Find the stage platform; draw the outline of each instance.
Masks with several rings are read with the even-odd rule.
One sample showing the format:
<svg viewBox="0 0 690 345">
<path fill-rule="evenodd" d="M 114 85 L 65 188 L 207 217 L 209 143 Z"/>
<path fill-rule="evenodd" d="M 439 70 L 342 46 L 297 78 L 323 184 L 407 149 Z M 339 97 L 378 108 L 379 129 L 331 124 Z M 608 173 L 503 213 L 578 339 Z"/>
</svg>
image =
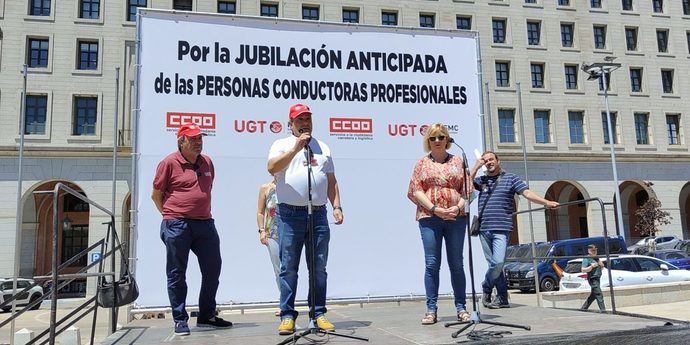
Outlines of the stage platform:
<svg viewBox="0 0 690 345">
<path fill-rule="evenodd" d="M 509 323 L 517 323 L 530 326 L 531 331 L 483 324 L 473 327 L 477 331 L 511 331 L 504 338 L 485 341 L 470 341 L 466 335 L 473 326 L 455 339 L 451 338 L 451 334 L 462 326 L 444 327 L 443 323 L 454 321 L 454 310 L 450 301 L 442 300 L 439 309 L 439 323 L 422 327 L 420 320 L 425 310 L 424 302 L 378 303 L 329 307 L 328 317 L 336 326 L 339 333 L 369 338 L 371 344 L 454 344 L 459 342 L 525 344 L 656 344 L 661 343 L 665 345 L 686 344 L 690 336 L 690 326 L 683 322 L 631 315 L 613 315 L 608 313 L 586 312 L 571 310 L 545 308 L 516 304 L 510 309 L 491 310 L 482 308 L 480 312 L 483 319 Z M 182 337 L 174 335 L 170 315 L 165 319 L 135 320 L 105 340 L 102 344 L 161 344 L 165 343 L 186 344 L 276 344 L 286 338 L 277 334 L 278 319 L 274 314 L 275 310 L 237 312 L 222 312 L 221 317 L 234 323 L 234 328 L 223 330 L 214 330 L 195 328 L 195 318 L 190 321 L 192 335 Z M 313 335 L 309 337 L 319 343 L 340 344 L 366 344 L 368 343 L 334 336 L 322 337 Z M 297 320 L 298 327 L 306 327 L 306 311 Z M 309 340 L 303 339 L 296 344 L 310 344 Z"/>
</svg>

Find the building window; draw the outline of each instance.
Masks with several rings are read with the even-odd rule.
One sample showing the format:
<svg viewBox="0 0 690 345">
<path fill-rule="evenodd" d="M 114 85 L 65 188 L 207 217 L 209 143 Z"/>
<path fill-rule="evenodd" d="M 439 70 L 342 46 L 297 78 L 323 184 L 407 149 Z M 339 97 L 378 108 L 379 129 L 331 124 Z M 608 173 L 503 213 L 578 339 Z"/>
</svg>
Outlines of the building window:
<svg viewBox="0 0 690 345">
<path fill-rule="evenodd" d="M 44 68 L 48 67 L 49 47 L 49 39 L 30 38 L 28 41 L 29 53 L 27 57 L 28 67 L 35 68 Z"/>
<path fill-rule="evenodd" d="M 690 31 L 689 31 L 687 32 L 686 33 L 686 37 L 688 49 L 688 54 L 690 54 Z"/>
<path fill-rule="evenodd" d="M 670 69 L 665 69 L 661 71 L 663 92 L 666 93 L 673 93 L 673 82 L 674 70 Z"/>
<path fill-rule="evenodd" d="M 565 65 L 564 71 L 565 73 L 565 83 L 566 89 L 570 90 L 574 90 L 578 89 L 578 70 L 577 65 Z"/>
<path fill-rule="evenodd" d="M 77 136 L 86 135 L 96 135 L 97 107 L 98 101 L 97 97 L 90 96 L 90 97 L 81 97 L 74 97 L 73 129 L 72 134 Z"/>
<path fill-rule="evenodd" d="M 680 129 L 680 115 L 675 114 L 673 115 L 666 115 L 666 122 L 668 141 L 668 145 L 680 145 L 680 135 L 679 137 Z"/>
<path fill-rule="evenodd" d="M 128 0 L 128 13 L 127 20 L 130 21 L 135 21 L 136 19 L 137 12 L 138 8 L 142 7 L 143 8 L 147 7 L 147 0 Z"/>
<path fill-rule="evenodd" d="M 260 15 L 266 17 L 278 17 L 278 4 L 262 3 L 260 7 Z"/>
<path fill-rule="evenodd" d="M 497 87 L 510 87 L 510 62 L 495 62 L 496 74 L 496 83 Z"/>
<path fill-rule="evenodd" d="M 631 92 L 642 92 L 642 81 L 643 73 L 642 68 L 630 68 L 630 74 Z"/>
<path fill-rule="evenodd" d="M 690 15 L 690 0 L 682 0 L 683 12 L 684 15 Z"/>
<path fill-rule="evenodd" d="M 626 47 L 628 51 L 637 51 L 638 29 L 636 28 L 625 28 L 626 43 Z"/>
<path fill-rule="evenodd" d="M 99 19 L 100 9 L 100 0 L 81 0 L 80 7 L 79 18 L 86 19 Z"/>
<path fill-rule="evenodd" d="M 658 47 L 658 52 L 663 53 L 667 53 L 668 51 L 668 30 L 663 30 L 657 29 L 659 30 L 656 30 L 657 43 Z"/>
<path fill-rule="evenodd" d="M 558 5 L 561 6 L 570 6 L 570 0 L 558 0 Z"/>
<path fill-rule="evenodd" d="M 25 130 L 24 134 L 28 135 L 33 134 L 40 135 L 45 134 L 45 129 L 47 109 L 47 95 L 27 95 L 25 99 Z"/>
<path fill-rule="evenodd" d="M 466 30 L 471 30 L 472 26 L 472 17 L 470 16 L 457 16 L 456 19 L 456 25 L 457 29 Z"/>
<path fill-rule="evenodd" d="M 435 26 L 435 16 L 432 14 L 420 14 L 419 17 L 420 23 L 420 27 L 429 28 L 434 28 Z"/>
<path fill-rule="evenodd" d="M 653 12 L 656 13 L 663 13 L 663 0 L 652 0 L 653 8 Z"/>
<path fill-rule="evenodd" d="M 634 116 L 637 145 L 649 145 L 648 124 L 649 117 L 648 113 L 635 113 Z"/>
<path fill-rule="evenodd" d="M 525 3 L 528 4 L 536 4 L 537 2 L 537 0 L 525 0 Z"/>
<path fill-rule="evenodd" d="M 88 225 L 74 225 L 69 229 L 63 229 L 62 234 L 62 249 L 61 264 L 69 260 L 75 255 L 88 248 Z M 83 267 L 87 265 L 87 255 L 83 255 L 78 259 L 69 265 L 69 267 Z"/>
<path fill-rule="evenodd" d="M 602 8 L 602 1 L 600 0 L 590 0 L 591 9 L 592 8 L 598 8 L 596 9 Z"/>
<path fill-rule="evenodd" d="M 593 30 L 595 49 L 605 49 L 606 47 L 606 26 L 599 25 L 595 25 L 594 27 L 593 25 Z"/>
<path fill-rule="evenodd" d="M 51 6 L 51 0 L 30 0 L 30 5 L 29 14 L 35 16 L 50 16 Z"/>
<path fill-rule="evenodd" d="M 307 20 L 313 20 L 318 21 L 319 19 L 319 7 L 309 6 L 303 6 L 302 9 L 302 19 Z"/>
<path fill-rule="evenodd" d="M 514 109 L 498 109 L 499 125 L 499 139 L 501 143 L 508 143 L 515 142 L 515 128 Z"/>
<path fill-rule="evenodd" d="M 381 21 L 382 25 L 397 26 L 398 24 L 397 12 L 394 12 L 382 11 L 381 17 Z"/>
<path fill-rule="evenodd" d="M 611 81 L 610 76 L 611 78 L 610 72 L 605 72 L 606 86 L 606 91 L 610 91 L 611 90 L 610 87 Z M 604 91 L 604 89 L 603 78 L 601 77 L 597 80 L 599 80 L 599 91 Z"/>
<path fill-rule="evenodd" d="M 77 69 L 82 70 L 96 70 L 98 67 L 98 42 L 90 41 L 78 41 L 79 51 L 79 59 Z"/>
<path fill-rule="evenodd" d="M 506 41 L 506 20 L 504 19 L 494 19 L 492 20 L 493 42 L 496 43 L 505 43 Z"/>
<path fill-rule="evenodd" d="M 357 9 L 343 9 L 342 12 L 342 21 L 345 23 L 359 23 L 359 10 Z"/>
<path fill-rule="evenodd" d="M 633 11 L 633 0 L 622 0 L 622 10 L 627 11 Z"/>
<path fill-rule="evenodd" d="M 561 24 L 561 36 L 562 46 L 565 47 L 573 47 L 573 40 L 574 24 L 570 23 L 566 23 L 568 24 Z"/>
<path fill-rule="evenodd" d="M 536 21 L 528 21 L 527 24 L 527 28 L 528 44 L 531 45 L 540 45 L 540 35 L 541 23 Z"/>
<path fill-rule="evenodd" d="M 536 143 L 551 143 L 550 132 L 550 112 L 547 110 L 534 110 L 535 139 Z"/>
<path fill-rule="evenodd" d="M 612 127 L 611 127 L 613 135 L 613 142 L 614 144 L 618 144 L 617 126 L 616 123 L 617 113 L 615 112 L 610 112 L 611 120 Z M 607 120 L 607 116 L 606 112 L 601 112 L 603 128 L 604 142 L 605 144 L 609 144 L 608 124 Z"/>
<path fill-rule="evenodd" d="M 532 85 L 532 88 L 544 88 L 544 72 L 545 68 L 543 63 L 531 63 L 530 65 Z"/>
<path fill-rule="evenodd" d="M 218 1 L 218 7 L 217 9 L 218 13 L 232 14 L 236 14 L 236 2 L 234 1 Z"/>
<path fill-rule="evenodd" d="M 174 0 L 173 3 L 173 10 L 192 11 L 193 7 L 192 0 Z"/>
<path fill-rule="evenodd" d="M 584 125 L 584 113 L 581 111 L 568 111 L 569 128 L 570 136 L 570 144 L 585 144 Z"/>
</svg>

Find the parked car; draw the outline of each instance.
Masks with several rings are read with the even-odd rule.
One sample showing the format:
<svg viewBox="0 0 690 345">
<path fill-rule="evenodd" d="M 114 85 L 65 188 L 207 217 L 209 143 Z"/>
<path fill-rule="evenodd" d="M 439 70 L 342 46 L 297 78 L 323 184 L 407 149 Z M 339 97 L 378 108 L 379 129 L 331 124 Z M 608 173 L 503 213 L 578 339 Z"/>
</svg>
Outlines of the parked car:
<svg viewBox="0 0 690 345">
<path fill-rule="evenodd" d="M 633 254 L 644 254 L 650 250 L 650 242 L 654 241 L 656 245 L 656 249 L 673 249 L 677 243 L 682 241 L 675 236 L 652 236 L 643 238 L 634 244 L 628 247 L 628 253 Z"/>
<path fill-rule="evenodd" d="M 665 261 L 681 269 L 690 269 L 690 256 L 685 252 L 681 250 L 677 249 L 663 249 L 650 252 L 646 253 L 646 255 L 660 259 Z"/>
<path fill-rule="evenodd" d="M 17 300 L 16 304 L 19 306 L 24 306 L 40 298 L 43 294 L 43 288 L 40 286 L 34 286 L 28 291 L 21 294 Z M 4 279 L 0 279 L 0 304 L 2 304 L 5 300 L 13 295 L 13 278 L 6 278 Z M 18 278 L 17 281 L 17 290 L 20 291 L 34 284 L 34 280 Z M 4 312 L 11 310 L 11 302 L 8 305 L 1 307 Z M 40 303 L 31 308 L 34 310 L 39 309 Z"/>
<path fill-rule="evenodd" d="M 506 260 L 504 266 L 504 274 L 507 278 L 509 271 L 514 270 L 514 268 L 522 265 L 527 261 L 531 260 L 531 244 L 519 244 L 515 245 L 509 246 L 506 254 Z M 538 242 L 534 244 L 537 245 L 544 243 L 542 242 Z"/>
<path fill-rule="evenodd" d="M 554 241 L 549 243 L 542 243 L 537 246 L 537 257 L 548 257 L 548 259 L 542 259 L 538 262 L 537 267 L 540 283 L 540 291 L 553 291 L 558 289 L 560 278 L 551 265 L 555 261 L 561 267 L 565 267 L 569 259 L 559 258 L 565 256 L 587 256 L 587 246 L 590 244 L 596 244 L 600 253 L 604 254 L 604 236 Z M 509 288 L 517 288 L 524 292 L 535 289 L 534 269 L 532 261 L 531 248 L 525 257 L 520 257 L 520 265 L 513 265 L 504 270 Z M 625 240 L 621 237 L 609 237 L 608 241 L 609 245 L 609 252 L 612 254 L 622 254 L 627 252 Z"/>
<path fill-rule="evenodd" d="M 683 251 L 687 253 L 686 254 L 690 255 L 690 240 L 682 240 L 675 244 L 674 249 L 678 249 Z"/>
<path fill-rule="evenodd" d="M 611 267 L 611 271 L 614 287 L 623 286 L 654 284 L 686 281 L 690 281 L 690 271 L 680 269 L 673 265 L 659 259 L 643 255 L 623 255 L 615 258 L 611 258 L 612 263 Z M 581 264 L 583 259 L 575 259 L 569 261 L 559 285 L 561 291 L 590 290 L 591 288 L 587 279 L 587 274 L 580 271 Z M 608 275 L 608 264 L 605 258 L 602 259 L 605 266 L 602 270 L 601 287 L 606 288 L 610 287 Z"/>
</svg>

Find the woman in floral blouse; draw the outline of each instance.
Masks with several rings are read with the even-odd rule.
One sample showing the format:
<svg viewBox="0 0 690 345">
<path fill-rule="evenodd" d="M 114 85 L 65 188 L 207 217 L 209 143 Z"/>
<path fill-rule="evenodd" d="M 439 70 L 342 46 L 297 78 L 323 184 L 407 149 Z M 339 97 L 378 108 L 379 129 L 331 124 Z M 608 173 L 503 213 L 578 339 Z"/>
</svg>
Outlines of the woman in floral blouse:
<svg viewBox="0 0 690 345">
<path fill-rule="evenodd" d="M 424 136 L 423 148 L 428 154 L 422 157 L 415 166 L 409 186 L 408 197 L 417 205 L 416 218 L 419 224 L 424 251 L 426 268 L 424 279 L 427 301 L 427 312 L 421 321 L 423 325 L 433 324 L 437 322 L 437 304 L 439 284 L 439 274 L 442 257 L 442 241 L 445 240 L 446 251 L 458 320 L 467 322 L 471 316 L 466 310 L 466 284 L 463 263 L 463 248 L 467 218 L 464 211 L 466 194 L 465 183 L 468 179 L 463 173 L 462 159 L 447 152 L 451 144 L 449 134 L 445 126 L 439 123 L 431 125 Z M 468 192 L 472 192 L 472 185 L 468 184 Z"/>
<path fill-rule="evenodd" d="M 280 258 L 278 226 L 277 208 L 277 200 L 275 192 L 275 180 L 271 180 L 269 183 L 263 184 L 260 188 L 258 200 L 258 207 L 256 217 L 257 223 L 259 230 L 260 243 L 267 247 L 274 270 L 279 292 L 280 290 L 280 282 L 279 278 L 280 270 Z"/>
</svg>

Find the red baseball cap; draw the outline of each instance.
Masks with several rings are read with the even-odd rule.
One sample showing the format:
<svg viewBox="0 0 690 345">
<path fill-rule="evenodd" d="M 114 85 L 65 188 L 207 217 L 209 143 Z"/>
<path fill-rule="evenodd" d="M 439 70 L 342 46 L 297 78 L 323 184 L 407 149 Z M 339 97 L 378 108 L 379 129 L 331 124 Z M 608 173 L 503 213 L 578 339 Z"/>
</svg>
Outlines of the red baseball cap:
<svg viewBox="0 0 690 345">
<path fill-rule="evenodd" d="M 185 123 L 179 127 L 177 134 L 178 139 L 183 136 L 192 137 L 200 135 L 206 135 L 206 134 L 202 132 L 200 126 L 194 123 L 188 122 L 189 123 Z"/>
<path fill-rule="evenodd" d="M 312 113 L 309 107 L 308 106 L 303 104 L 298 103 L 293 105 L 290 108 L 289 115 L 289 119 L 291 120 L 303 114 L 307 114 L 311 115 Z"/>
</svg>

